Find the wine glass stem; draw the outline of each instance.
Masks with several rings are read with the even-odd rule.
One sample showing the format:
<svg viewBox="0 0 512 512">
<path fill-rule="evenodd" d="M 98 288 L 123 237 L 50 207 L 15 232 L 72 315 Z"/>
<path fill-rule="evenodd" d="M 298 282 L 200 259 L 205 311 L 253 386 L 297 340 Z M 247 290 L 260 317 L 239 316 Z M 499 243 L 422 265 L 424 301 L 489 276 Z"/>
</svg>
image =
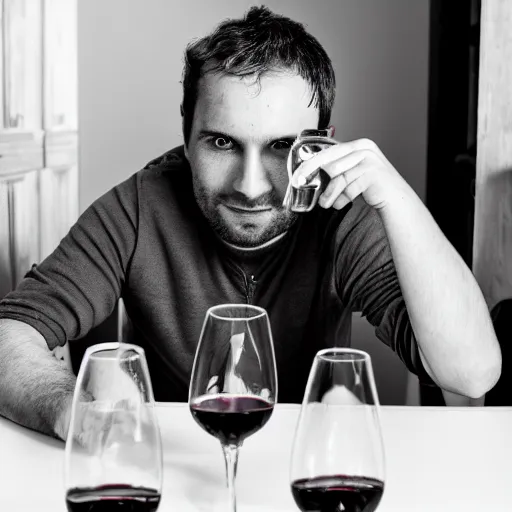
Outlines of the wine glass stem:
<svg viewBox="0 0 512 512">
<path fill-rule="evenodd" d="M 227 485 L 228 489 L 230 506 L 230 512 L 236 512 L 236 499 L 235 482 L 237 469 L 238 457 L 238 453 L 239 445 L 228 445 L 222 445 L 225 459 L 226 471 Z"/>
</svg>

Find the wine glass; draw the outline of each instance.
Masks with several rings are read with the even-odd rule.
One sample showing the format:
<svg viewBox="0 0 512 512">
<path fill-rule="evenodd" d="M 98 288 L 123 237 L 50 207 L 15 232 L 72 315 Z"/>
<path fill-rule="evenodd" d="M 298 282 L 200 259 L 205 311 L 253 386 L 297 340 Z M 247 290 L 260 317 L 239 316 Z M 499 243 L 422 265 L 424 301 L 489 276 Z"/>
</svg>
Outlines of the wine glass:
<svg viewBox="0 0 512 512">
<path fill-rule="evenodd" d="M 70 423 L 65 450 L 65 483 L 67 508 L 69 512 L 96 512 L 120 510 L 134 512 L 152 512 L 157 510 L 160 501 L 162 484 L 162 457 L 161 440 L 154 407 L 153 393 L 144 350 L 137 346 L 125 343 L 103 343 L 87 348 L 78 375 L 73 400 Z"/>
<path fill-rule="evenodd" d="M 189 392 L 189 405 L 193 417 L 202 428 L 220 440 L 225 458 L 227 480 L 231 511 L 236 512 L 235 480 L 239 448 L 245 439 L 263 427 L 270 417 L 277 398 L 277 379 L 274 350 L 269 320 L 266 312 L 263 308 L 251 305 L 228 304 L 212 307 L 207 311 L 195 356 Z"/>
<path fill-rule="evenodd" d="M 379 414 L 379 404 L 370 357 L 367 353 L 359 350 L 339 348 L 320 350 L 316 355 L 311 369 L 294 438 L 290 472 L 292 493 L 295 501 L 301 511 L 340 512 L 373 512 L 380 502 L 384 489 L 384 453 Z"/>
</svg>

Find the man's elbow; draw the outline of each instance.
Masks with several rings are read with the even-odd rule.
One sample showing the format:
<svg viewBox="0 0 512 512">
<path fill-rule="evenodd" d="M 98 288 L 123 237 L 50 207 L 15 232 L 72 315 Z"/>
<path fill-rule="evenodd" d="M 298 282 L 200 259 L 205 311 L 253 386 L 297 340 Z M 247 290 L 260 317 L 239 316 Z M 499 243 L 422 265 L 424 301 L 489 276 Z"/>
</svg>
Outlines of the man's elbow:
<svg viewBox="0 0 512 512">
<path fill-rule="evenodd" d="M 477 399 L 483 396 L 495 386 L 501 375 L 502 363 L 501 352 L 498 350 L 496 355 L 489 361 L 485 363 L 482 362 L 474 371 L 469 374 L 468 377 L 463 394 L 471 398 Z"/>
</svg>

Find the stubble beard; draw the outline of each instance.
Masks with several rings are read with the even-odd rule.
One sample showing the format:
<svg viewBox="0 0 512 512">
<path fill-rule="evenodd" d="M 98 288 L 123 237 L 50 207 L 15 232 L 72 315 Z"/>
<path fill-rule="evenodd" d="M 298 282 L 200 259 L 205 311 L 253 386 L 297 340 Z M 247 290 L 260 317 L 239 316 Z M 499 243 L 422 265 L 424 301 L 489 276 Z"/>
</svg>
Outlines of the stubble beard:
<svg viewBox="0 0 512 512">
<path fill-rule="evenodd" d="M 267 242 L 287 231 L 296 222 L 298 215 L 283 207 L 276 194 L 272 192 L 254 201 L 243 200 L 237 195 L 236 204 L 249 207 L 270 205 L 273 209 L 271 218 L 264 227 L 254 224 L 249 221 L 245 222 L 241 221 L 235 226 L 227 222 L 220 211 L 224 195 L 218 194 L 213 196 L 207 193 L 195 179 L 194 182 L 194 194 L 199 207 L 211 227 L 221 239 L 230 244 L 243 248 L 254 248 Z"/>
</svg>

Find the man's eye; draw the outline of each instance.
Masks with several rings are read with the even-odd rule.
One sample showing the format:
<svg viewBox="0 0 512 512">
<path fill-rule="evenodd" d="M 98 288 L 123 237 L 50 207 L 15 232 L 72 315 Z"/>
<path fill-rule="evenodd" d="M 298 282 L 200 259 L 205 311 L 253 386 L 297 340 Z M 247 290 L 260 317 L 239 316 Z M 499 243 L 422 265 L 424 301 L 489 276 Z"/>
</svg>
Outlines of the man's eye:
<svg viewBox="0 0 512 512">
<path fill-rule="evenodd" d="M 272 144 L 272 148 L 279 151 L 286 151 L 290 149 L 293 143 L 287 140 L 280 140 L 278 141 L 277 141 Z"/>
<path fill-rule="evenodd" d="M 216 149 L 224 150 L 228 150 L 233 149 L 233 143 L 232 141 L 225 137 L 216 137 L 213 139 L 213 143 Z"/>
</svg>

